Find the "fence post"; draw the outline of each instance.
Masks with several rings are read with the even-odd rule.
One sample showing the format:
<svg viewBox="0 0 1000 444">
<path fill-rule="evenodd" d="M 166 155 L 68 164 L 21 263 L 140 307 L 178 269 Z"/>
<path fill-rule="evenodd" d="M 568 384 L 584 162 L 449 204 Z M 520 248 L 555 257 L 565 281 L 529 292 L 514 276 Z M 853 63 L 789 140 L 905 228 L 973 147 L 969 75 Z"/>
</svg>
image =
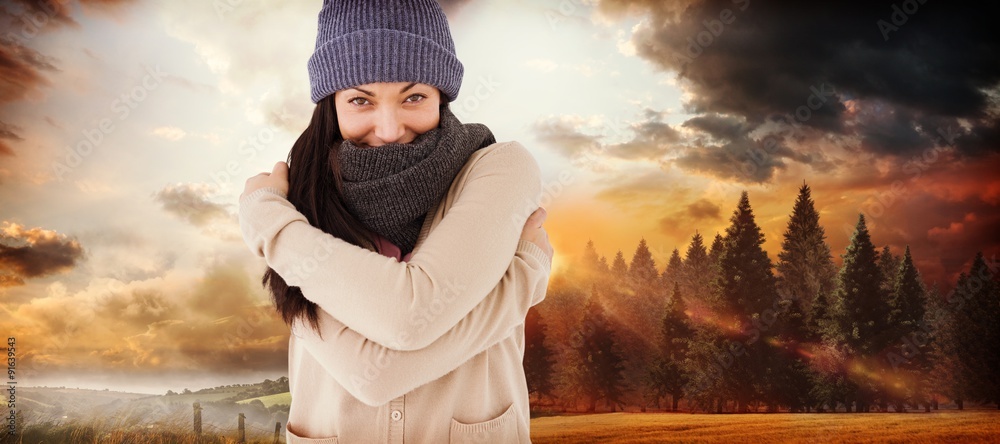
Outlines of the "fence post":
<svg viewBox="0 0 1000 444">
<path fill-rule="evenodd" d="M 238 421 L 239 437 L 238 443 L 243 444 L 247 443 L 246 442 L 245 431 L 245 417 L 244 413 L 239 413 Z"/>
<path fill-rule="evenodd" d="M 279 435 L 281 426 L 281 422 L 276 422 L 273 444 L 278 444 L 279 442 Z"/>
<path fill-rule="evenodd" d="M 199 402 L 193 402 L 193 420 L 194 432 L 197 438 L 200 440 L 202 432 L 201 410 L 202 410 Z"/>
</svg>

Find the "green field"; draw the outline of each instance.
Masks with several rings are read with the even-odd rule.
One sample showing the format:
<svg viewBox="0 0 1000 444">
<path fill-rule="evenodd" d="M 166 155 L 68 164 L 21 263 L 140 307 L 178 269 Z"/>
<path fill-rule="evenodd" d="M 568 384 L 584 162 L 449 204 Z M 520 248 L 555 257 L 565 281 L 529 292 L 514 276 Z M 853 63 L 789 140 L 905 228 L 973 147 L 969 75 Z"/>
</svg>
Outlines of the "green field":
<svg viewBox="0 0 1000 444">
<path fill-rule="evenodd" d="M 975 443 L 1000 442 L 1000 412 L 995 411 L 955 411 L 924 413 L 867 413 L 859 414 L 837 413 L 813 414 L 699 414 L 677 413 L 614 413 L 533 418 L 531 422 L 531 438 L 533 443 L 583 443 L 598 442 L 643 443 L 763 443 L 796 442 L 823 443 Z"/>
<path fill-rule="evenodd" d="M 291 401 L 291 396 L 289 391 L 284 393 L 276 394 L 253 398 L 237 401 L 238 404 L 243 404 L 248 403 L 254 400 L 261 400 L 266 407 L 270 407 L 273 405 L 290 405 Z"/>
</svg>

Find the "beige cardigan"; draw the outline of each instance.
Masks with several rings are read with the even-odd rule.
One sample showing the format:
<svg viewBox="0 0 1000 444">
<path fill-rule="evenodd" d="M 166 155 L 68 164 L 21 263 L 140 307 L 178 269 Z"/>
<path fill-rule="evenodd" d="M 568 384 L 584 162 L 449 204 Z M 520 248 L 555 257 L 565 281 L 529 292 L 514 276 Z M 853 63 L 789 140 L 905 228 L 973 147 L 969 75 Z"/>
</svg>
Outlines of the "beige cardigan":
<svg viewBox="0 0 1000 444">
<path fill-rule="evenodd" d="M 408 263 L 347 243 L 310 225 L 276 188 L 263 188 L 240 198 L 240 229 L 249 248 L 319 307 L 322 337 L 300 320 L 292 324 L 289 345 L 289 377 L 293 401 L 286 430 L 288 443 L 385 442 L 530 442 L 528 397 L 522 362 L 524 350 L 523 322 L 528 308 L 544 299 L 552 260 L 539 246 L 519 238 L 527 217 L 541 204 L 540 169 L 531 154 L 517 142 L 497 143 L 473 153 L 438 206 L 428 214 Z"/>
</svg>

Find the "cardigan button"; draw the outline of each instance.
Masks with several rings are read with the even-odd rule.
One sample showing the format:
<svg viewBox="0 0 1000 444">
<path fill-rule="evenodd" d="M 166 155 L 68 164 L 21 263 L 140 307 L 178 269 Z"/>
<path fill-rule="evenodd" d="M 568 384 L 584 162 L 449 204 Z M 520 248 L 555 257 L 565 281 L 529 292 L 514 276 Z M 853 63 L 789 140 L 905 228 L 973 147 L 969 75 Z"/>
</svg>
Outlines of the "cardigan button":
<svg viewBox="0 0 1000 444">
<path fill-rule="evenodd" d="M 402 412 L 398 410 L 393 410 L 391 413 L 391 417 L 393 421 L 398 421 L 402 419 Z"/>
</svg>

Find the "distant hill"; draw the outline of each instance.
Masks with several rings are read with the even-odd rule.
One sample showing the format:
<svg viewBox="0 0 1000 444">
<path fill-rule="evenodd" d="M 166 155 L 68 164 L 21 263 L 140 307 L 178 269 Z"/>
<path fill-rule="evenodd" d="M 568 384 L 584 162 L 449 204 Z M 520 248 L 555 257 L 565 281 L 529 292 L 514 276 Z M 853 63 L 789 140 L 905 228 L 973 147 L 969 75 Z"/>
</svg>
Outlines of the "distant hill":
<svg viewBox="0 0 1000 444">
<path fill-rule="evenodd" d="M 253 398 L 237 401 L 238 404 L 248 404 L 255 400 L 261 401 L 265 407 L 270 407 L 276 405 L 281 405 L 290 406 L 291 400 L 290 392 L 286 392 L 284 393 L 276 394 Z"/>
<path fill-rule="evenodd" d="M 174 421 L 189 422 L 192 415 L 192 403 L 199 402 L 202 406 L 205 423 L 217 422 L 224 423 L 233 422 L 237 413 L 246 413 L 248 420 L 254 419 L 273 428 L 273 421 L 287 416 L 287 406 L 290 402 L 281 403 L 282 396 L 290 398 L 287 376 L 254 384 L 236 384 L 191 391 L 186 389 L 180 393 L 169 392 L 164 395 L 155 395 L 99 390 L 78 389 L 61 387 L 18 387 L 17 392 L 19 416 L 24 419 L 26 425 L 47 423 L 56 424 L 97 421 L 101 423 L 114 422 L 126 418 L 129 423 L 152 423 L 162 421 Z M 259 398 L 264 405 L 255 407 L 249 402 Z M 247 403 L 237 404 L 240 400 Z"/>
</svg>

